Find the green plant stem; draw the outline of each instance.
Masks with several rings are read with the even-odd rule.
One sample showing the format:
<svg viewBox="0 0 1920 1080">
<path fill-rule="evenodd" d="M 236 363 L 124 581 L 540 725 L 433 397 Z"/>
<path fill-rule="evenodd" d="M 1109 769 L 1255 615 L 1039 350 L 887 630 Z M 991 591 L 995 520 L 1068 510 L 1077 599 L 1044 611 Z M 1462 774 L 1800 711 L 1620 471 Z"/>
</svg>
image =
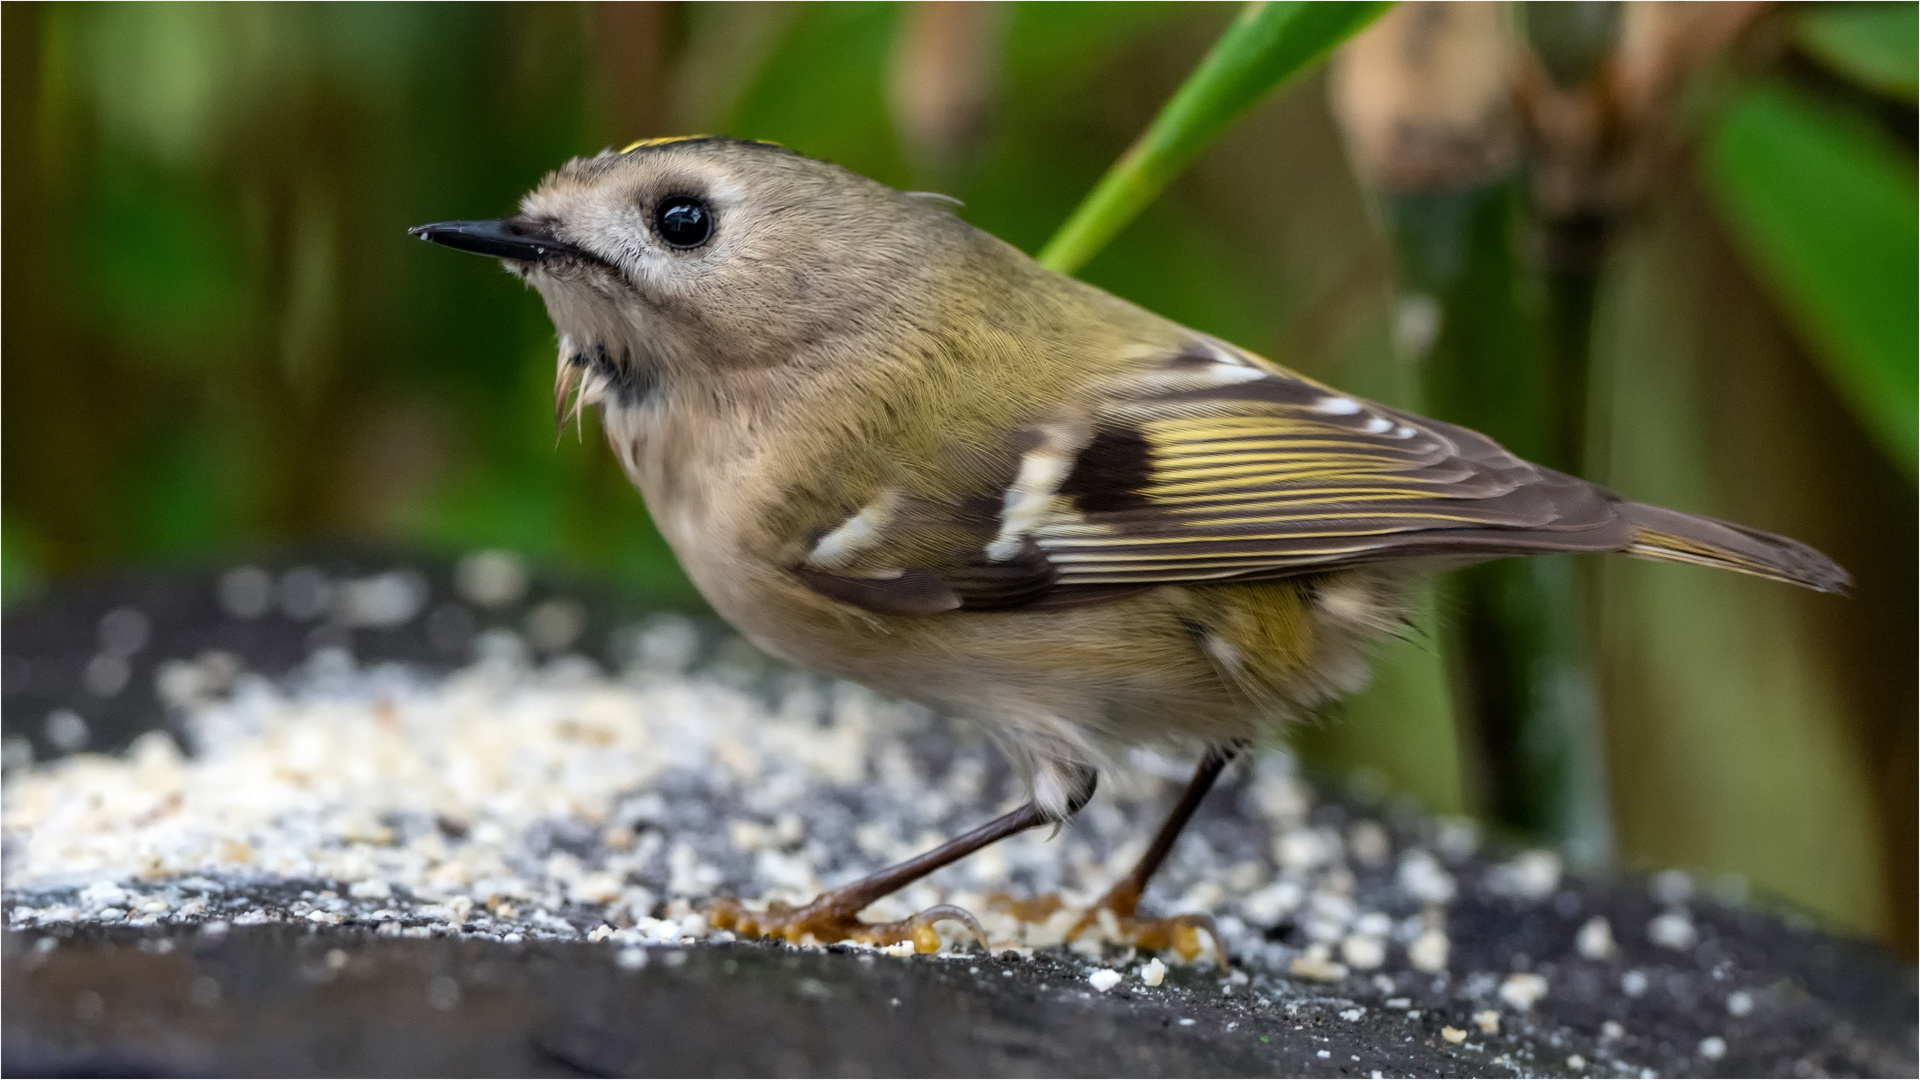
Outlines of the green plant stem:
<svg viewBox="0 0 1920 1080">
<path fill-rule="evenodd" d="M 1063 273 L 1074 273 L 1107 244 L 1245 110 L 1379 15 L 1388 3 L 1328 2 L 1256 2 L 1248 5 L 1130 149 L 1114 164 L 1039 254 L 1040 263 Z"/>
<path fill-rule="evenodd" d="M 1405 288 L 1430 298 L 1440 309 L 1440 331 L 1421 368 L 1423 407 L 1433 415 L 1480 430 L 1523 457 L 1562 469 L 1577 468 L 1592 311 L 1592 276 L 1605 229 L 1574 222 L 1551 225 L 1550 266 L 1538 280 L 1515 253 L 1524 210 L 1524 190 L 1516 180 L 1475 188 L 1388 197 Z M 1443 633 L 1463 723 L 1479 761 L 1484 813 L 1503 827 L 1554 844 L 1578 866 L 1602 866 L 1611 855 L 1612 835 L 1596 687 L 1585 629 L 1585 598 L 1578 567 L 1567 555 L 1500 560 L 1460 571 L 1444 582 L 1451 618 Z"/>
</svg>

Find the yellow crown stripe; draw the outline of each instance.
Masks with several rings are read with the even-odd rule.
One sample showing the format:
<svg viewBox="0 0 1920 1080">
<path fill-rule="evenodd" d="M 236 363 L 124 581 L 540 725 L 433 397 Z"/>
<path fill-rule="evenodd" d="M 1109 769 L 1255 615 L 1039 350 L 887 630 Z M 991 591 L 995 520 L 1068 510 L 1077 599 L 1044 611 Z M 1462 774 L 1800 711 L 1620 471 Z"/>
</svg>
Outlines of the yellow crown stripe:
<svg viewBox="0 0 1920 1080">
<path fill-rule="evenodd" d="M 638 149 L 696 140 L 711 138 L 712 136 L 701 134 L 684 135 L 646 138 L 633 141 L 621 149 L 618 153 L 625 154 Z"/>
<path fill-rule="evenodd" d="M 709 134 L 688 134 L 683 135 L 655 137 L 640 139 L 626 145 L 618 153 L 625 154 L 640 149 L 690 141 L 713 139 L 720 137 Z M 765 146 L 784 148 L 781 144 L 765 140 L 748 139 L 739 141 L 752 143 Z"/>
</svg>

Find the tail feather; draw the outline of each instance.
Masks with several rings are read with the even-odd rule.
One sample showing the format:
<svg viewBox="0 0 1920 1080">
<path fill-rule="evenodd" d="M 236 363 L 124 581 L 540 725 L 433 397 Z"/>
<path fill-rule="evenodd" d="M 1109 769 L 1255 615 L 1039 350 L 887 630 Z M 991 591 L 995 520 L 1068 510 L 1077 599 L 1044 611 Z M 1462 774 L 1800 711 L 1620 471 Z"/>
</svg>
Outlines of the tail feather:
<svg viewBox="0 0 1920 1080">
<path fill-rule="evenodd" d="M 1798 541 L 1736 524 L 1641 503 L 1627 503 L 1623 506 L 1634 531 L 1625 553 L 1654 560 L 1682 562 L 1722 568 L 1831 593 L 1843 593 L 1852 581 L 1847 572 L 1820 552 Z"/>
</svg>

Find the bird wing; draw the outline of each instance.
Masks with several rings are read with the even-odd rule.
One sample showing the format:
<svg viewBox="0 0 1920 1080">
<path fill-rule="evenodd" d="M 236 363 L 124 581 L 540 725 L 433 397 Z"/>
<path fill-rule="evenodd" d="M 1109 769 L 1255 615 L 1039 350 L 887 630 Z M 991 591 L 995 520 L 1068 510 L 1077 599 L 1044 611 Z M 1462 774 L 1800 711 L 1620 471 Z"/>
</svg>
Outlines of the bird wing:
<svg viewBox="0 0 1920 1080">
<path fill-rule="evenodd" d="M 1160 584 L 1217 582 L 1308 574 L 1397 558 L 1620 550 L 1633 543 L 1633 531 L 1616 497 L 1592 484 L 1528 463 L 1475 432 L 1346 395 L 1212 340 L 1197 339 L 1176 354 L 1098 386 L 1088 400 L 1010 435 L 1018 461 L 994 497 L 946 505 L 904 494 L 815 548 L 830 556 L 801 569 L 818 591 L 880 612 L 907 613 L 1086 603 Z M 869 540 L 852 560 L 837 555 Z"/>
</svg>

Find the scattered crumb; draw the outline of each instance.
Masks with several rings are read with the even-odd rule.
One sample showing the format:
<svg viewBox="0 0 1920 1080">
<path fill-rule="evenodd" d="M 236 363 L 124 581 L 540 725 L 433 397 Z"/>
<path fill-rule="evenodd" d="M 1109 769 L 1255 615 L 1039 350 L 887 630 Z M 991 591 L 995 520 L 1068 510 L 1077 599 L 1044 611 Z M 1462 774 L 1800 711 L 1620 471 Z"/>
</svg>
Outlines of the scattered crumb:
<svg viewBox="0 0 1920 1080">
<path fill-rule="evenodd" d="M 1569 1069 L 1577 1071 L 1585 1070 L 1587 1064 L 1586 1060 L 1582 1054 L 1576 1053 L 1568 1056 L 1566 1060 L 1566 1064 Z"/>
<path fill-rule="evenodd" d="M 1489 884 L 1495 892 L 1528 901 L 1538 901 L 1547 898 L 1558 888 L 1562 872 L 1561 859 L 1551 851 L 1536 849 L 1524 852 L 1507 862 L 1496 866 L 1489 874 Z"/>
<path fill-rule="evenodd" d="M 1547 981 L 1538 974 L 1526 973 L 1516 973 L 1508 977 L 1499 987 L 1499 997 L 1516 1010 L 1529 1011 L 1537 1001 L 1546 995 L 1548 988 Z"/>
<path fill-rule="evenodd" d="M 1694 892 L 1693 877 L 1684 871 L 1676 870 L 1666 870 L 1654 874 L 1649 881 L 1650 891 L 1659 902 L 1670 905 L 1684 903 L 1692 897 Z"/>
<path fill-rule="evenodd" d="M 1353 824 L 1348 831 L 1348 848 L 1355 861 L 1368 868 L 1384 866 L 1391 856 L 1391 837 L 1387 830 L 1376 821 L 1362 820 Z"/>
<path fill-rule="evenodd" d="M 1450 941 L 1445 933 L 1437 929 L 1430 929 L 1423 932 L 1410 943 L 1407 949 L 1408 962 L 1417 970 L 1435 974 L 1446 969 L 1450 950 Z"/>
<path fill-rule="evenodd" d="M 1753 1011 L 1754 1003 L 1752 995 L 1746 991 L 1736 991 L 1727 996 L 1726 1005 L 1728 1013 L 1735 1017 L 1745 1017 Z"/>
<path fill-rule="evenodd" d="M 1467 1031 L 1449 1026 L 1443 1026 L 1441 1030 L 1442 1038 L 1448 1043 L 1457 1045 L 1463 1043 L 1467 1036 Z"/>
<path fill-rule="evenodd" d="M 1479 827 L 1474 821 L 1462 818 L 1451 818 L 1443 821 L 1436 841 L 1436 846 L 1444 858 L 1450 862 L 1459 862 L 1471 857 L 1479 846 Z"/>
<path fill-rule="evenodd" d="M 1414 849 L 1403 855 L 1398 870 L 1398 882 L 1402 890 L 1423 903 L 1442 905 L 1450 903 L 1456 893 L 1456 885 L 1453 878 L 1430 853 L 1420 849 Z"/>
<path fill-rule="evenodd" d="M 1345 978 L 1349 972 L 1346 965 L 1330 960 L 1330 951 L 1323 942 L 1312 946 L 1303 954 L 1294 958 L 1289 965 L 1290 972 L 1296 976 L 1319 981 L 1337 981 Z"/>
<path fill-rule="evenodd" d="M 1609 920 L 1602 916 L 1594 916 L 1582 925 L 1576 936 L 1576 948 L 1582 957 L 1598 961 L 1610 958 L 1616 950 Z"/>
<path fill-rule="evenodd" d="M 1359 1021 L 1365 1014 L 1367 1010 L 1363 1007 L 1355 1007 L 1343 1010 L 1338 1014 L 1341 1019 L 1350 1023 Z"/>
<path fill-rule="evenodd" d="M 1690 917 L 1685 911 L 1673 910 L 1662 913 L 1649 922 L 1648 937 L 1651 942 L 1665 948 L 1684 951 L 1692 948 L 1698 942 L 1698 933 Z"/>
<path fill-rule="evenodd" d="M 1307 870 L 1328 862 L 1338 854 L 1339 842 L 1337 838 L 1331 838 L 1319 830 L 1302 827 L 1287 831 L 1276 838 L 1273 849 L 1275 861 L 1284 869 Z"/>
<path fill-rule="evenodd" d="M 1103 993 L 1110 990 L 1121 982 L 1123 977 L 1120 972 L 1110 969 L 1103 969 L 1092 972 L 1087 978 L 1088 983 Z"/>
<path fill-rule="evenodd" d="M 1381 937 L 1368 934 L 1354 934 L 1346 937 L 1341 944 L 1341 955 L 1346 964 L 1356 970 L 1369 971 L 1380 967 L 1386 960 L 1386 945 Z"/>
<path fill-rule="evenodd" d="M 1475 1013 L 1472 1018 L 1474 1023 L 1483 1033 L 1491 1035 L 1500 1032 L 1500 1014 L 1495 1010 L 1487 1009 Z"/>
<path fill-rule="evenodd" d="M 1139 969 L 1139 977 L 1144 984 L 1150 987 L 1156 987 L 1162 984 L 1168 969 L 1161 959 L 1155 957 Z"/>
</svg>

